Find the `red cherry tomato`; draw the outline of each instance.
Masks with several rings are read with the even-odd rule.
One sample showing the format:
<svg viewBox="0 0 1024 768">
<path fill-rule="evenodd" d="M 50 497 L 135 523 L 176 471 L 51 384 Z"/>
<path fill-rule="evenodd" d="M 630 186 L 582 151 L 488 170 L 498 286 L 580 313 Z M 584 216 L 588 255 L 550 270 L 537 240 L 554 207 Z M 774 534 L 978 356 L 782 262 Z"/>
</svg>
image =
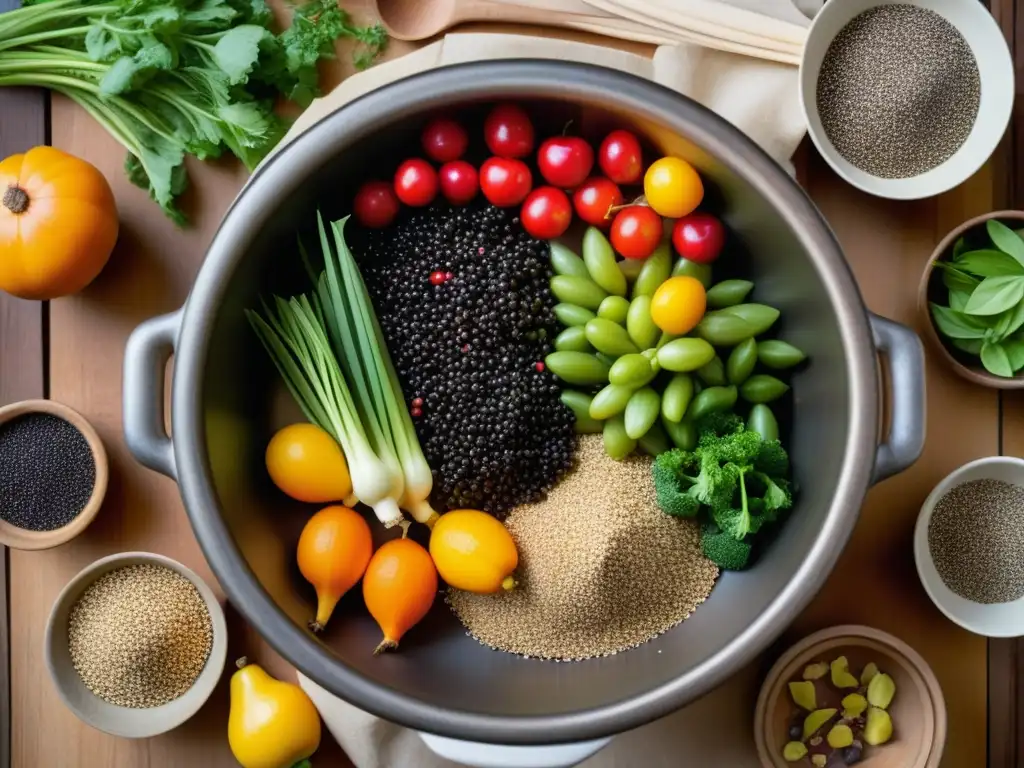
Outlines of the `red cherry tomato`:
<svg viewBox="0 0 1024 768">
<path fill-rule="evenodd" d="M 642 156 L 640 144 L 636 136 L 627 130 L 614 130 L 606 137 L 599 148 L 598 159 L 600 167 L 607 177 L 618 184 L 634 184 L 640 181 L 642 173 Z"/>
<path fill-rule="evenodd" d="M 428 205 L 433 201 L 437 194 L 439 185 L 437 173 L 429 163 L 419 158 L 413 158 L 403 162 L 399 167 L 395 175 L 394 184 L 395 193 L 401 202 L 412 207 L 420 207 Z"/>
<path fill-rule="evenodd" d="M 548 183 L 555 187 L 563 189 L 574 189 L 588 177 L 593 166 L 594 154 L 591 145 L 581 138 L 560 136 L 547 139 L 540 147 L 537 160 L 540 173 Z"/>
<path fill-rule="evenodd" d="M 444 163 L 439 172 L 439 182 L 442 195 L 453 205 L 464 205 L 473 199 L 479 191 L 479 180 L 477 171 L 470 163 L 460 160 Z"/>
<path fill-rule="evenodd" d="M 491 152 L 496 156 L 510 158 L 522 158 L 530 154 L 534 146 L 534 130 L 530 119 L 523 109 L 513 104 L 500 104 L 492 109 L 485 120 L 484 129 L 486 143 Z"/>
<path fill-rule="evenodd" d="M 672 242 L 680 256 L 696 263 L 707 264 L 717 260 L 723 247 L 725 239 L 725 230 L 719 219 L 707 213 L 692 213 L 677 220 L 672 231 Z"/>
<path fill-rule="evenodd" d="M 563 191 L 554 187 L 549 186 L 538 188 L 530 192 L 523 205 L 521 212 L 521 219 L 523 226 L 530 235 L 538 239 L 548 240 L 561 236 L 568 228 L 572 219 L 572 206 L 568 197 Z"/>
<path fill-rule="evenodd" d="M 663 223 L 661 218 L 654 210 L 647 206 L 635 205 L 621 210 L 613 221 L 610 233 L 610 241 L 616 252 L 628 259 L 643 259 L 649 257 L 661 240 L 663 232 Z"/>
<path fill-rule="evenodd" d="M 497 157 L 492 157 L 484 162 L 480 170 L 480 188 L 489 202 L 498 207 L 510 207 L 522 203 L 532 188 L 532 174 L 527 165 L 519 160 Z"/>
<path fill-rule="evenodd" d="M 433 121 L 426 126 L 421 137 L 423 148 L 428 157 L 439 163 L 443 163 L 459 159 L 465 153 L 469 141 L 467 131 L 458 123 L 449 119 L 440 118 Z"/>
<path fill-rule="evenodd" d="M 610 207 L 621 205 L 623 201 L 621 192 L 616 184 L 608 179 L 601 177 L 595 177 L 587 180 L 575 191 L 573 201 L 577 215 L 584 221 L 591 225 L 603 228 L 607 227 L 611 224 L 612 218 L 607 216 Z"/>
<path fill-rule="evenodd" d="M 382 228 L 388 226 L 398 214 L 400 204 L 391 185 L 383 181 L 368 181 L 361 186 L 354 199 L 353 207 L 356 218 L 362 225 L 371 228 Z"/>
</svg>

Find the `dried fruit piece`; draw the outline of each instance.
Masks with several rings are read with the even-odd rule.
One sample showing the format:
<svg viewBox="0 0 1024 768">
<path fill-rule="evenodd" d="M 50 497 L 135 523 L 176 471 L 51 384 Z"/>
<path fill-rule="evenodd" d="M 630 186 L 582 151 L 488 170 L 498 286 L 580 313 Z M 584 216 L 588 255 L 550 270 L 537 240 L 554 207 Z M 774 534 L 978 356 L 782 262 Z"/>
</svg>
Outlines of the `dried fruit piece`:
<svg viewBox="0 0 1024 768">
<path fill-rule="evenodd" d="M 873 662 L 869 662 L 863 669 L 860 678 L 860 682 L 862 686 L 867 686 L 871 681 L 879 672 L 877 665 Z"/>
<path fill-rule="evenodd" d="M 843 711 L 842 715 L 844 719 L 852 720 L 864 713 L 868 706 L 868 702 L 865 697 L 858 693 L 852 693 L 843 698 L 841 703 L 843 707 Z"/>
<path fill-rule="evenodd" d="M 873 706 L 884 710 L 889 706 L 896 692 L 896 687 L 894 682 L 890 676 L 884 673 L 880 673 L 873 678 L 868 686 L 867 695 L 868 702 Z"/>
<path fill-rule="evenodd" d="M 790 741 L 785 746 L 783 750 L 783 757 L 788 762 L 795 762 L 800 760 L 807 755 L 808 751 L 806 746 L 801 741 Z"/>
<path fill-rule="evenodd" d="M 818 730 L 832 719 L 836 715 L 837 710 L 833 708 L 814 710 L 804 719 L 803 738 L 807 739 L 811 738 Z"/>
<path fill-rule="evenodd" d="M 827 756 L 823 754 L 816 754 L 811 757 L 811 761 L 813 765 L 817 768 L 824 768 L 827 764 Z"/>
<path fill-rule="evenodd" d="M 846 688 L 858 688 L 858 681 L 849 671 L 848 661 L 844 655 L 831 662 L 831 681 L 834 686 L 841 689 Z"/>
<path fill-rule="evenodd" d="M 819 679 L 829 672 L 829 665 L 825 662 L 818 662 L 806 666 L 802 676 L 804 680 L 815 680 Z"/>
<path fill-rule="evenodd" d="M 844 724 L 839 724 L 832 727 L 827 736 L 828 745 L 835 749 L 841 749 L 852 745 L 853 741 L 853 733 L 850 727 Z"/>
<path fill-rule="evenodd" d="M 808 711 L 812 711 L 817 708 L 815 687 L 813 682 L 806 681 L 804 682 L 793 682 L 789 683 L 789 689 L 793 700 L 796 705 Z"/>
<path fill-rule="evenodd" d="M 810 739 L 809 744 L 812 748 L 819 746 L 823 742 L 823 738 L 820 736 L 815 736 Z"/>
<path fill-rule="evenodd" d="M 870 707 L 867 713 L 867 718 L 863 738 L 866 743 L 873 746 L 878 746 L 886 743 L 891 739 L 893 732 L 893 724 L 888 712 L 880 708 Z"/>
</svg>

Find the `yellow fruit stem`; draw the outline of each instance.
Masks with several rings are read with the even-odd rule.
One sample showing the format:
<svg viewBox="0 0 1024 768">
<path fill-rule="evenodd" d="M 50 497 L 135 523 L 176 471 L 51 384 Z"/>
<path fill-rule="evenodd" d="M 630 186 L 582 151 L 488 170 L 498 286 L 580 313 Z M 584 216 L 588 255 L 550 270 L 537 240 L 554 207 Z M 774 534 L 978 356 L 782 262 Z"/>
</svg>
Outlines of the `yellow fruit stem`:
<svg viewBox="0 0 1024 768">
<path fill-rule="evenodd" d="M 409 530 L 411 526 L 411 522 L 407 519 L 403 518 L 398 524 L 402 529 L 402 534 L 401 538 L 406 539 L 408 536 Z"/>
<path fill-rule="evenodd" d="M 514 589 L 517 585 L 516 580 L 510 575 L 503 580 L 501 586 L 506 591 L 510 591 Z"/>
<path fill-rule="evenodd" d="M 399 644 L 398 641 L 390 639 L 386 635 L 381 642 L 374 650 L 374 655 L 378 655 L 384 652 L 395 650 L 397 649 Z"/>
<path fill-rule="evenodd" d="M 341 595 L 329 594 L 321 590 L 317 590 L 318 604 L 317 614 L 315 620 L 310 622 L 308 626 L 314 632 L 319 632 L 324 629 L 334 610 L 340 598 Z"/>
</svg>

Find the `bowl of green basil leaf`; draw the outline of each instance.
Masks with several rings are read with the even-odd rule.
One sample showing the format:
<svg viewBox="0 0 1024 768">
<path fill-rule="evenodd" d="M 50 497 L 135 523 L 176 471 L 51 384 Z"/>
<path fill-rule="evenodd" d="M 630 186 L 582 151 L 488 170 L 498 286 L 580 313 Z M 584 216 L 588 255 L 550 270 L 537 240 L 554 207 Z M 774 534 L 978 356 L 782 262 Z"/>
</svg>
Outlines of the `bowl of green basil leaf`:
<svg viewBox="0 0 1024 768">
<path fill-rule="evenodd" d="M 919 304 L 925 316 L 924 334 L 958 374 L 975 383 L 999 389 L 1024 389 L 1024 211 L 1008 211 L 989 213 L 967 221 L 946 236 L 929 259 L 920 285 Z"/>
</svg>

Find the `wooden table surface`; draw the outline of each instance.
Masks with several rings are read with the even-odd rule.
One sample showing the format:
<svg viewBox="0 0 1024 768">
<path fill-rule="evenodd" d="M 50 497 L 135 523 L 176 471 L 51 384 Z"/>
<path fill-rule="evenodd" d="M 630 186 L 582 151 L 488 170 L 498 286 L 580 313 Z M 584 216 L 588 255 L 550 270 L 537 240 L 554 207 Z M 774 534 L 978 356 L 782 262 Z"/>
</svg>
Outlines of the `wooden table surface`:
<svg viewBox="0 0 1024 768">
<path fill-rule="evenodd" d="M 8 600 L 9 639 L 0 620 L 0 767 L 93 768 L 169 768 L 190 765 L 226 768 L 235 764 L 226 745 L 227 679 L 201 713 L 171 734 L 141 742 L 113 738 L 82 725 L 62 706 L 47 677 L 42 656 L 44 625 L 52 602 L 67 580 L 88 563 L 114 551 L 154 550 L 182 561 L 216 585 L 192 534 L 173 482 L 138 465 L 127 452 L 121 433 L 121 363 L 126 337 L 142 320 L 180 306 L 201 263 L 208 242 L 245 175 L 236 163 L 191 164 L 193 187 L 186 204 L 194 225 L 188 230 L 177 230 L 143 192 L 130 185 L 122 172 L 123 150 L 87 115 L 66 100 L 36 92 L 0 90 L 0 157 L 46 142 L 93 162 L 114 185 L 122 223 L 121 239 L 107 269 L 83 294 L 39 305 L 0 295 L 0 404 L 32 397 L 50 397 L 82 411 L 96 426 L 110 453 L 111 475 L 107 500 L 96 522 L 77 540 L 48 552 L 7 552 L 6 589 L 0 589 L 0 618 Z M 1018 766 L 1016 685 L 1018 646 L 1014 640 L 989 643 L 952 625 L 932 606 L 917 580 L 910 543 L 919 506 L 932 487 L 949 471 L 969 460 L 997 453 L 1024 456 L 1024 395 L 1004 395 L 966 383 L 928 356 L 928 437 L 923 457 L 912 469 L 870 491 L 855 534 L 825 588 L 777 646 L 817 629 L 839 623 L 865 623 L 890 632 L 912 644 L 935 669 L 944 690 L 951 724 L 943 767 Z M 871 199 L 841 182 L 806 145 L 797 157 L 800 179 L 839 236 L 870 310 L 915 327 L 921 326 L 914 302 L 920 273 L 935 243 L 949 230 L 970 216 L 1009 205 L 1016 196 L 1011 177 L 1014 143 L 1011 136 L 1003 150 L 969 182 L 937 198 L 908 204 Z M 293 673 L 227 605 L 231 657 L 248 654 L 282 677 Z M 349 765 L 337 745 L 326 737 L 316 765 Z M 1017 25 L 1012 0 L 992 8 L 1012 40 Z M 340 62 L 324 69 L 330 83 L 349 73 L 346 52 Z M 646 47 L 600 40 L 626 49 L 646 53 Z M 694 765 L 719 765 L 713 752 Z M 367 2 L 351 0 L 344 5 L 357 13 Z M 394 44 L 389 57 L 408 51 L 409 45 Z M 3 707 L 9 673 L 9 710 Z M 697 734 L 683 734 L 679 741 L 694 741 Z"/>
</svg>

